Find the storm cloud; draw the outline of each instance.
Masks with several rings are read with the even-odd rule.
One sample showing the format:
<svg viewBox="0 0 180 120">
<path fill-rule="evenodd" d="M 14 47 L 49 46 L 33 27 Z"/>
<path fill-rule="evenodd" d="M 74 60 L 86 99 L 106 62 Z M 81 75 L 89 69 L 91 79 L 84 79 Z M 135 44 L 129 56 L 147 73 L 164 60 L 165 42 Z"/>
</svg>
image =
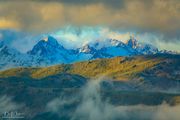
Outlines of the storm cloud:
<svg viewBox="0 0 180 120">
<path fill-rule="evenodd" d="M 23 30 L 34 32 L 43 32 L 50 31 L 58 29 L 63 26 L 69 25 L 82 26 L 106 26 L 115 29 L 127 31 L 146 32 L 162 33 L 169 41 L 173 40 L 179 40 L 180 18 L 180 2 L 177 0 L 154 0 L 150 1 L 146 0 L 135 0 L 131 1 L 123 0 L 50 0 L 32 0 L 24 1 L 20 0 L 10 1 L 1 0 L 0 9 L 0 28 L 11 28 L 25 31 Z M 168 39 L 171 38 L 171 40 Z"/>
</svg>

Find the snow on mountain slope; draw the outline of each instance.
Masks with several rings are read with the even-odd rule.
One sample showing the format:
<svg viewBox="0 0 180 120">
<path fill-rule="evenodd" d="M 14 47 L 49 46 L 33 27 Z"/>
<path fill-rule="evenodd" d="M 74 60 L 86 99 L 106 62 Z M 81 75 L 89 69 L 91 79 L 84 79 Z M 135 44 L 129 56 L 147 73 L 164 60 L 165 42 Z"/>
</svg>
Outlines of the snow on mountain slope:
<svg viewBox="0 0 180 120">
<path fill-rule="evenodd" d="M 65 63 L 69 63 L 71 60 L 72 56 L 69 55 L 71 55 L 70 51 L 69 51 L 66 49 L 56 41 L 56 39 L 50 36 L 49 37 L 44 39 L 40 41 L 34 46 L 32 50 L 28 52 L 29 55 L 36 56 L 36 59 L 37 57 L 40 63 L 45 62 L 47 64 Z"/>
<path fill-rule="evenodd" d="M 129 42 L 126 43 L 127 46 L 131 48 L 138 54 L 154 54 L 158 52 L 158 49 L 155 47 L 149 44 L 138 43 L 138 42 L 135 38 L 131 37 L 131 39 L 127 41 Z"/>
<path fill-rule="evenodd" d="M 0 69 L 5 69 L 14 67 L 23 66 L 32 66 L 33 62 L 33 58 L 27 55 L 28 54 L 23 54 L 19 52 L 15 49 L 11 48 L 8 46 L 2 41 L 1 43 L 0 41 Z"/>
<path fill-rule="evenodd" d="M 110 42 L 110 46 L 102 48 L 101 51 L 105 54 L 107 54 L 113 57 L 118 56 L 126 56 L 133 55 L 135 51 L 131 48 L 129 47 L 124 43 L 120 41 L 113 39 L 111 39 Z"/>
<path fill-rule="evenodd" d="M 59 44 L 56 39 L 51 36 L 48 36 L 48 37 L 41 40 L 31 49 L 33 50 L 28 51 L 27 54 L 21 53 L 5 44 L 2 40 L 0 43 L 0 61 L 1 61 L 0 65 L 0 69 L 22 66 L 47 66 L 56 64 L 67 63 L 71 63 L 81 61 L 90 60 L 100 58 L 109 58 L 119 56 L 130 56 L 142 54 L 154 54 L 159 52 L 158 49 L 153 46 L 152 45 L 139 43 L 135 38 L 131 38 L 127 43 L 122 43 L 124 42 L 114 39 L 107 39 L 106 43 L 97 42 L 93 44 L 87 44 L 82 46 L 82 47 L 75 49 L 67 49 L 62 46 L 64 45 Z"/>
<path fill-rule="evenodd" d="M 76 53 L 76 57 L 75 61 L 79 61 L 88 60 L 92 59 L 93 55 L 97 52 L 96 49 L 95 49 L 92 47 L 91 47 L 87 44 L 83 46 L 82 47 L 77 49 L 75 55 Z"/>
<path fill-rule="evenodd" d="M 97 52 L 95 48 L 92 47 L 87 44 L 85 45 L 80 48 L 78 48 L 78 52 L 81 53 L 94 54 L 96 52 Z"/>
<path fill-rule="evenodd" d="M 106 44 L 97 42 L 95 43 L 90 45 L 88 44 L 84 45 L 83 47 L 78 49 L 78 59 L 85 60 L 89 60 L 99 58 L 109 58 L 117 56 L 128 56 L 133 54 L 134 53 L 130 50 L 129 49 L 123 42 L 113 39 L 107 39 L 106 43 L 104 43 Z"/>
</svg>

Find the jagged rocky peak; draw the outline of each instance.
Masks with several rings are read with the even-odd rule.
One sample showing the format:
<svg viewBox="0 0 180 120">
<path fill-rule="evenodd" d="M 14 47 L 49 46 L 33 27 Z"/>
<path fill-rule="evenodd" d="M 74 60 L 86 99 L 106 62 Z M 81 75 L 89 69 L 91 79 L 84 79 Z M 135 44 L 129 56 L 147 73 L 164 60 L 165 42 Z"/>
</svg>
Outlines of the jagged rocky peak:
<svg viewBox="0 0 180 120">
<path fill-rule="evenodd" d="M 55 38 L 51 36 L 48 36 L 44 38 L 39 42 L 44 42 L 44 43 L 54 46 L 58 46 L 59 44 Z"/>
<path fill-rule="evenodd" d="M 44 64 L 46 65 L 49 65 L 59 63 L 66 63 L 70 61 L 71 59 L 70 51 L 69 51 L 62 46 L 62 45 L 58 43 L 56 39 L 50 36 L 49 36 L 46 38 L 42 39 L 34 46 L 32 50 L 28 52 L 28 54 L 33 56 L 38 59 L 37 62 L 38 64 L 39 62 Z"/>
<path fill-rule="evenodd" d="M 60 48 L 62 48 L 62 46 L 58 43 L 56 39 L 50 36 L 49 36 L 45 38 L 44 38 L 37 43 L 33 48 L 32 50 L 27 53 L 33 55 L 39 54 L 37 55 L 44 55 L 50 53 L 52 53 L 55 49 Z"/>
<path fill-rule="evenodd" d="M 138 41 L 133 37 L 135 36 L 130 36 L 130 39 L 127 41 L 127 45 L 132 48 L 137 48 L 138 44 Z"/>
<path fill-rule="evenodd" d="M 116 46 L 118 46 L 121 42 L 118 40 L 114 39 L 110 39 L 110 41 L 111 45 Z"/>
<path fill-rule="evenodd" d="M 79 52 L 86 53 L 90 53 L 94 51 L 95 50 L 92 46 L 91 48 L 89 44 L 85 44 L 82 48 L 79 49 Z"/>
</svg>

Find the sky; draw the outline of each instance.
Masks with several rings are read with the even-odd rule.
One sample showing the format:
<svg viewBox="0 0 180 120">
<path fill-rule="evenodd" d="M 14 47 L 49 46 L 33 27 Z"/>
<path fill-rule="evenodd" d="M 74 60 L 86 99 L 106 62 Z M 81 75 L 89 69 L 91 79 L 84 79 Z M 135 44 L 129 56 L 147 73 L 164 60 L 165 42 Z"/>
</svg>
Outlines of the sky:
<svg viewBox="0 0 180 120">
<path fill-rule="evenodd" d="M 28 33 L 34 35 L 54 32 L 58 33 L 62 28 L 69 26 L 74 26 L 82 29 L 86 26 L 91 27 L 95 29 L 100 27 L 104 29 L 105 27 L 106 32 L 108 31 L 109 36 L 115 37 L 126 38 L 127 34 L 132 33 L 141 40 L 147 42 L 156 44 L 160 49 L 164 49 L 180 51 L 180 1 L 178 0 L 0 0 L 0 30 L 6 29 L 15 30 Z M 64 36 L 71 39 L 67 41 L 71 41 L 72 35 L 67 37 L 68 33 Z M 1 32 L 0 38 L 3 38 L 3 34 Z M 116 32 L 118 31 L 118 35 L 113 33 Z M 77 37 L 77 33 L 73 36 Z M 84 37 L 87 38 L 88 36 Z"/>
</svg>

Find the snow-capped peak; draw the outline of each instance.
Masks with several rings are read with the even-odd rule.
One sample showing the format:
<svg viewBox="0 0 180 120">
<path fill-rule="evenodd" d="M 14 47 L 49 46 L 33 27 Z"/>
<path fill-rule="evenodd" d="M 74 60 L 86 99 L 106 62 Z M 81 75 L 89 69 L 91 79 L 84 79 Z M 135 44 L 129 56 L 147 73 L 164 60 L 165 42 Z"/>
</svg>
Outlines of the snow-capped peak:
<svg viewBox="0 0 180 120">
<path fill-rule="evenodd" d="M 128 41 L 127 40 L 127 45 L 132 48 L 134 48 L 134 49 L 138 47 L 138 42 L 132 35 Z"/>
<path fill-rule="evenodd" d="M 46 40 L 46 41 L 43 39 L 38 42 L 33 48 L 32 50 L 28 52 L 28 54 L 34 56 L 39 59 L 40 62 L 43 62 L 47 64 L 48 66 L 48 64 L 65 63 L 69 62 L 70 58 L 70 51 L 69 51 L 63 47 L 63 46 L 58 43 L 56 39 L 50 36 L 49 35 L 47 39 Z"/>
<path fill-rule="evenodd" d="M 85 45 L 81 48 L 79 49 L 79 53 L 91 53 L 95 51 L 96 50 L 92 47 L 91 47 L 87 44 Z"/>
<path fill-rule="evenodd" d="M 90 52 L 91 50 L 89 45 L 87 44 L 85 45 L 81 48 L 80 48 L 79 52 Z"/>
<path fill-rule="evenodd" d="M 47 42 L 48 42 L 48 37 L 43 38 L 44 41 Z"/>
<path fill-rule="evenodd" d="M 126 56 L 142 54 L 153 54 L 158 53 L 158 49 L 153 46 L 148 44 L 138 43 L 138 41 L 133 37 L 130 38 L 127 43 L 125 43 L 119 40 L 113 39 L 107 39 L 104 41 L 98 41 L 95 43 L 90 43 L 83 45 L 79 48 L 75 49 L 67 49 L 65 48 L 60 44 L 58 42 L 55 38 L 54 38 L 50 36 L 47 37 L 42 39 L 34 46 L 32 50 L 31 50 L 25 55 L 23 55 L 17 51 L 13 50 L 5 46 L 7 46 L 2 40 L 0 43 L 0 62 L 4 64 L 2 64 L 0 64 L 0 69 L 7 66 L 3 65 L 9 65 L 14 64 L 11 66 L 44 66 L 57 64 L 66 63 L 70 63 L 79 61 L 90 60 L 98 58 L 107 58 L 119 56 Z"/>
<path fill-rule="evenodd" d="M 45 38 L 40 41 L 41 43 L 41 41 L 44 42 L 49 45 L 55 46 L 59 46 L 59 44 L 56 39 L 51 36 L 49 36 Z"/>
<path fill-rule="evenodd" d="M 110 42 L 112 46 L 118 46 L 121 42 L 121 41 L 114 39 L 110 39 Z"/>
<path fill-rule="evenodd" d="M 46 55 L 47 53 L 51 53 L 52 52 L 54 54 L 53 52 L 55 52 L 55 50 L 60 49 L 64 49 L 64 47 L 58 43 L 56 39 L 50 36 L 49 36 L 46 38 L 41 40 L 34 46 L 32 50 L 28 52 L 28 54 L 32 54 L 35 55 L 33 54 Z"/>
</svg>

